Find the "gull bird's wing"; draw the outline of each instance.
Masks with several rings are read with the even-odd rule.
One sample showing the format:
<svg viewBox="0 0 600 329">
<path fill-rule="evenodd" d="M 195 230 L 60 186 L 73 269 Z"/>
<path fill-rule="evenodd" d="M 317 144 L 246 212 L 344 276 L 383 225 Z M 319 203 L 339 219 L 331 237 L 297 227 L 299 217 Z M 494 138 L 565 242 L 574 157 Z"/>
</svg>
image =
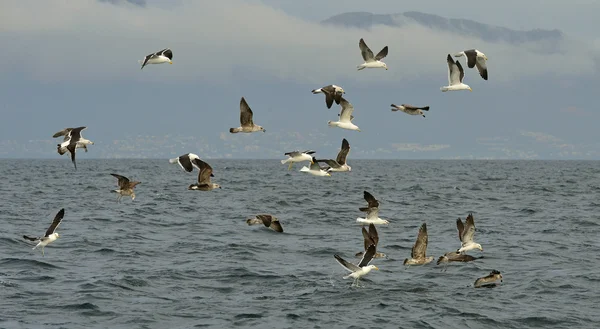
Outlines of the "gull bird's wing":
<svg viewBox="0 0 600 329">
<path fill-rule="evenodd" d="M 342 122 L 350 122 L 353 118 L 352 114 L 354 110 L 354 108 L 352 104 L 348 102 L 345 98 L 342 97 L 340 102 L 341 108 L 340 117 L 339 121 Z"/>
<path fill-rule="evenodd" d="M 244 127 L 252 127 L 254 126 L 253 119 L 253 113 L 249 106 L 244 98 L 245 97 L 242 97 L 240 103 L 240 118 L 241 126 Z"/>
<path fill-rule="evenodd" d="M 370 62 L 375 61 L 375 58 L 373 53 L 369 47 L 366 44 L 362 38 L 361 38 L 359 42 L 359 47 L 361 51 L 361 54 L 365 62 Z"/>
<path fill-rule="evenodd" d="M 45 237 L 47 237 L 54 233 L 56 229 L 59 225 L 64 216 L 64 208 L 57 213 L 52 223 L 45 233 Z"/>
<path fill-rule="evenodd" d="M 340 168 L 341 166 L 337 161 L 330 159 L 320 159 L 315 161 L 320 162 L 322 162 L 326 163 L 329 167 L 334 168 Z"/>
<path fill-rule="evenodd" d="M 73 128 L 66 128 L 54 134 L 52 137 L 55 138 L 62 136 L 65 136 L 65 141 L 68 137 L 68 135 L 72 129 Z"/>
<path fill-rule="evenodd" d="M 173 54 L 171 50 L 172 49 L 167 48 L 165 49 L 164 49 L 160 51 L 160 55 L 162 55 L 170 59 L 171 61 L 173 57 Z"/>
<path fill-rule="evenodd" d="M 386 46 L 375 56 L 375 60 L 378 61 L 379 61 L 387 56 L 388 52 L 388 46 Z"/>
<path fill-rule="evenodd" d="M 288 152 L 283 154 L 286 155 L 292 158 L 295 157 L 302 155 L 300 151 L 291 151 L 293 152 Z"/>
<path fill-rule="evenodd" d="M 130 180 L 126 177 L 121 175 L 111 173 L 111 175 L 117 178 L 118 180 L 118 186 L 123 189 L 128 188 Z"/>
<path fill-rule="evenodd" d="M 426 250 L 428 242 L 428 237 L 426 223 L 423 223 L 420 228 L 419 231 L 417 239 L 412 249 L 411 256 L 414 259 L 425 258 L 426 256 Z"/>
<path fill-rule="evenodd" d="M 213 170 L 211 166 L 207 163 L 199 159 L 195 159 L 191 162 L 193 162 L 195 166 L 199 169 L 198 180 L 198 184 L 201 185 L 205 184 L 207 185 L 211 185 L 211 181 L 210 177 L 214 177 L 212 174 Z"/>
<path fill-rule="evenodd" d="M 354 273 L 355 272 L 361 270 L 361 268 L 345 260 L 338 255 L 337 254 L 333 256 L 339 264 L 343 267 L 350 272 Z"/>
<path fill-rule="evenodd" d="M 329 85 L 322 88 L 321 89 L 325 95 L 327 108 L 332 108 L 330 107 L 333 105 L 334 99 L 338 105 L 340 101 L 339 99 L 341 95 L 337 95 L 335 88 L 333 85 Z"/>
<path fill-rule="evenodd" d="M 481 77 L 485 80 L 488 80 L 488 72 L 487 70 L 486 59 L 481 57 L 477 57 L 476 60 L 476 66 L 479 72 Z"/>
<path fill-rule="evenodd" d="M 449 53 L 447 56 L 448 71 L 448 75 L 449 85 L 454 85 L 459 84 L 463 81 L 464 77 L 464 71 L 459 61 L 454 61 L 451 55 Z"/>
<path fill-rule="evenodd" d="M 361 230 L 362 232 L 364 243 L 364 250 L 365 250 L 371 245 L 375 244 L 369 233 L 365 227 L 363 226 Z"/>
<path fill-rule="evenodd" d="M 69 152 L 70 152 L 70 156 L 73 164 L 74 164 L 75 169 L 77 169 L 75 157 L 76 149 L 76 143 L 71 143 L 66 147 Z"/>
<path fill-rule="evenodd" d="M 256 216 L 256 218 L 260 219 L 263 223 L 263 225 L 272 229 L 277 232 L 283 232 L 283 229 L 278 219 L 275 217 L 269 214 L 261 214 Z"/>
<path fill-rule="evenodd" d="M 477 56 L 477 51 L 474 49 L 469 49 L 471 50 L 466 50 L 463 52 L 465 56 L 467 59 L 467 66 L 470 68 L 474 68 L 476 64 Z"/>
<path fill-rule="evenodd" d="M 341 165 L 347 164 L 346 163 L 346 159 L 349 152 L 350 148 L 348 141 L 344 138 L 342 142 L 342 145 L 340 150 L 337 156 L 336 161 Z"/>
<path fill-rule="evenodd" d="M 459 217 L 456 222 L 457 227 L 458 231 L 459 239 L 462 243 L 463 241 L 464 225 L 461 219 Z"/>
<path fill-rule="evenodd" d="M 312 170 L 317 171 L 322 170 L 322 169 L 318 163 L 318 162 L 314 156 L 312 159 L 311 165 L 310 163 L 309 169 Z"/>
<path fill-rule="evenodd" d="M 378 245 L 379 237 L 378 238 L 378 233 L 376 229 L 374 224 L 371 223 L 369 226 L 368 236 L 369 236 L 373 243 L 372 244 L 376 246 Z M 365 246 L 365 250 L 366 250 L 368 246 Z"/>
<path fill-rule="evenodd" d="M 361 268 L 368 265 L 371 261 L 375 255 L 376 251 L 376 246 L 374 245 L 370 245 L 366 250 L 364 253 L 362 258 L 358 264 L 358 267 L 362 267 Z"/>
<path fill-rule="evenodd" d="M 364 198 L 367 202 L 368 204 L 367 208 L 377 208 L 379 207 L 379 203 L 377 199 L 375 199 L 373 195 L 366 191 L 364 191 Z M 360 210 L 362 211 L 366 211 L 366 208 L 361 208 Z"/>
<path fill-rule="evenodd" d="M 474 219 L 472 214 L 469 214 L 466 219 L 463 232 L 462 239 L 461 241 L 464 243 L 472 242 L 474 237 L 475 229 Z"/>
<path fill-rule="evenodd" d="M 174 159 L 180 166 L 183 169 L 187 172 L 189 172 L 193 171 L 193 167 L 195 166 L 192 162 L 192 160 L 196 159 L 200 159 L 199 158 L 196 154 L 190 153 L 185 153 L 187 154 L 182 155 L 176 159 Z M 173 162 L 175 161 L 171 161 L 169 162 Z"/>
<path fill-rule="evenodd" d="M 74 128 L 70 131 L 68 136 L 70 137 L 70 143 L 76 143 L 81 137 L 82 130 L 86 129 L 88 127 L 76 127 L 78 128 Z"/>
</svg>

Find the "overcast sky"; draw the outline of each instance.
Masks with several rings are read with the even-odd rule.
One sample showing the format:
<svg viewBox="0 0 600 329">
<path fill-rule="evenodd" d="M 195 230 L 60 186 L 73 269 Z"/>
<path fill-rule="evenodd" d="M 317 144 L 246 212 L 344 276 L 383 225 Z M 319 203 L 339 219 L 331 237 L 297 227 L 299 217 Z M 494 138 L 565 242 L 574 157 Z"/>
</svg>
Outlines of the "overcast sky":
<svg viewBox="0 0 600 329">
<path fill-rule="evenodd" d="M 394 115 L 408 135 L 425 131 L 424 139 L 381 133 L 354 136 L 355 152 L 365 157 L 409 157 L 504 158 L 551 158 L 568 148 L 576 149 L 565 158 L 599 158 L 598 133 L 586 130 L 591 120 L 599 119 L 591 105 L 598 76 L 598 41 L 600 1 L 420 1 L 399 1 L 231 0 L 226 1 L 90 0 L 8 0 L 0 2 L 0 41 L 4 45 L 0 62 L 1 114 L 7 119 L 0 122 L 0 157 L 11 157 L 12 148 L 25 142 L 34 144 L 25 156 L 53 157 L 51 134 L 67 126 L 87 125 L 86 136 L 100 141 L 96 155 L 111 156 L 109 144 L 135 136 L 193 135 L 205 141 L 214 156 L 236 156 L 235 150 L 252 150 L 273 156 L 293 148 L 316 147 L 326 139 L 331 153 L 344 135 L 321 124 L 335 118 L 336 108 L 324 109 L 323 100 L 306 91 L 334 82 L 355 89 L 346 96 L 355 104 L 357 121 L 376 130 L 391 124 L 385 118 L 367 114 L 374 106 L 386 116 L 389 103 L 417 102 L 462 109 L 489 106 L 520 118 L 513 123 L 496 112 L 486 115 L 458 112 L 431 112 L 427 119 Z M 351 10 L 387 14 L 417 11 L 453 18 L 463 18 L 514 29 L 559 29 L 568 34 L 559 51 L 550 55 L 539 51 L 541 45 L 492 43 L 415 25 L 400 28 L 377 26 L 369 31 L 320 25 L 319 21 Z M 445 54 L 473 47 L 486 51 L 491 80 L 483 82 L 474 71 L 467 71 L 466 82 L 473 86 L 474 93 L 442 94 L 438 88 L 447 83 Z M 239 97 L 246 95 L 258 121 L 271 134 L 260 137 L 235 137 L 222 133 L 237 124 Z M 355 67 L 362 62 L 357 44 L 362 36 L 375 52 L 387 44 L 391 50 L 385 61 L 391 70 L 366 70 L 357 73 Z M 154 65 L 140 71 L 137 60 L 166 46 L 174 50 L 173 65 Z M 475 130 L 469 140 L 449 138 L 450 125 L 460 126 L 477 118 L 480 122 L 469 122 Z M 382 142 L 380 155 L 366 146 Z M 567 135 L 563 125 L 576 126 L 582 124 Z M 486 127 L 489 120 L 506 124 Z M 404 101 L 406 95 L 413 95 L 415 99 Z M 529 111 L 521 115 L 515 107 Z M 510 109 L 498 106 L 505 101 Z M 219 147 L 234 148 L 220 152 Z M 529 140 L 524 147 L 519 140 Z"/>
</svg>

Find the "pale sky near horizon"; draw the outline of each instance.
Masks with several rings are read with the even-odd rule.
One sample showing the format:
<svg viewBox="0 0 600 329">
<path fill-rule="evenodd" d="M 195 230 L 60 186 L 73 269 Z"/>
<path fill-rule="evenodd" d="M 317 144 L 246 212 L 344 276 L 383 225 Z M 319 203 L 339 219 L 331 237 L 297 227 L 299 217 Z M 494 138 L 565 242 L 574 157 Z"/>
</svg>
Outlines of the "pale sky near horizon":
<svg viewBox="0 0 600 329">
<path fill-rule="evenodd" d="M 159 157 L 199 150 L 211 157 L 275 158 L 290 150 L 312 148 L 334 156 L 342 138 L 348 137 L 356 158 L 459 158 L 600 159 L 600 134 L 595 123 L 600 119 L 595 101 L 599 84 L 600 22 L 594 14 L 600 12 L 600 1 L 514 1 L 494 2 L 472 1 L 451 2 L 438 0 L 424 2 L 383 0 L 369 3 L 354 0 L 304 1 L 283 0 L 177 1 L 135 0 L 140 6 L 117 0 L 67 0 L 59 1 L 9 0 L 0 2 L 0 40 L 5 60 L 0 61 L 0 112 L 5 119 L 0 123 L 0 157 L 57 157 L 51 135 L 66 126 L 89 126 L 83 135 L 97 142 L 85 157 Z M 398 28 L 379 26 L 369 31 L 320 25 L 320 20 L 353 10 L 384 14 L 419 11 L 449 18 L 463 18 L 512 29 L 558 29 L 567 34 L 557 53 L 543 53 L 543 44 L 514 45 L 488 42 L 413 25 Z M 441 93 L 438 88 L 447 83 L 445 55 L 469 47 L 476 47 L 489 55 L 490 81 L 483 81 L 474 70 L 467 69 L 465 82 L 473 86 L 473 93 Z M 355 107 L 355 122 L 364 130 L 360 133 L 328 128 L 326 122 L 337 118 L 338 106 L 326 109 L 321 95 L 311 95 L 310 90 L 331 83 L 341 84 Z M 255 114 L 255 121 L 268 129 L 264 135 L 236 136 L 227 134 L 228 128 L 239 125 L 239 98 L 245 96 Z M 361 60 L 357 44 L 362 36 L 375 52 L 387 44 L 391 51 L 385 61 L 391 69 L 355 71 Z M 154 65 L 140 70 L 137 61 L 146 54 L 167 47 L 173 49 L 175 65 Z M 389 103 L 413 103 L 432 106 L 426 119 L 389 112 Z"/>
</svg>

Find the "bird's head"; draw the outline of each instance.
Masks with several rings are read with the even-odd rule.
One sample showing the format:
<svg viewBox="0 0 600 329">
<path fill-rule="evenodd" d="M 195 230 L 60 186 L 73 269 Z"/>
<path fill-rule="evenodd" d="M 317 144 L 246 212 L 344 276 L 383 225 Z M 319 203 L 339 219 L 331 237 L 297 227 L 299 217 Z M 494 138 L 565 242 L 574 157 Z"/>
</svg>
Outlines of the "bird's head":
<svg viewBox="0 0 600 329">
<path fill-rule="evenodd" d="M 58 238 L 61 236 L 57 233 L 55 233 L 57 239 Z"/>
<path fill-rule="evenodd" d="M 478 249 L 483 252 L 483 249 L 481 245 L 480 244 L 476 244 L 477 249 Z"/>
<path fill-rule="evenodd" d="M 332 175 L 328 172 L 327 171 L 325 176 L 330 176 Z"/>
<path fill-rule="evenodd" d="M 376 266 L 374 265 L 370 265 L 368 266 L 371 270 L 376 269 L 374 270 L 378 270 L 380 269 Z"/>
<path fill-rule="evenodd" d="M 221 186 L 218 184 L 213 184 L 213 188 L 217 188 L 221 189 Z"/>
<path fill-rule="evenodd" d="M 483 55 L 483 57 L 487 62 L 488 58 L 486 55 Z"/>
<path fill-rule="evenodd" d="M 383 67 L 387 70 L 388 70 L 388 67 L 386 63 L 383 63 Z"/>
<path fill-rule="evenodd" d="M 340 91 L 343 95 L 344 94 L 346 93 L 344 89 L 341 87 L 340 86 Z"/>
<path fill-rule="evenodd" d="M 469 91 L 473 92 L 472 91 L 472 88 L 469 86 L 467 86 Z"/>
<path fill-rule="evenodd" d="M 259 130 L 263 132 L 263 133 L 267 131 L 261 126 L 258 126 Z"/>
</svg>

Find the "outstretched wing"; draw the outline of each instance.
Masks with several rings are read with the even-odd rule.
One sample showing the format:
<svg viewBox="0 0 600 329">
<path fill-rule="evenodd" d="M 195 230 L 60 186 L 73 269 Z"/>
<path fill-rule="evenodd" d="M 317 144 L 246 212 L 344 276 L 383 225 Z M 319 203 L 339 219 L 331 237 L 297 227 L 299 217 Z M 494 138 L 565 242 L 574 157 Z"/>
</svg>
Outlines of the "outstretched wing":
<svg viewBox="0 0 600 329">
<path fill-rule="evenodd" d="M 379 207 L 379 203 L 378 200 L 373 197 L 373 195 L 366 191 L 364 191 L 364 199 L 367 201 L 369 209 L 370 208 L 377 208 Z"/>
<path fill-rule="evenodd" d="M 374 256 L 376 252 L 376 246 L 374 245 L 370 245 L 366 250 L 361 260 L 358 264 L 358 267 L 362 267 L 366 266 L 370 263 Z"/>
<path fill-rule="evenodd" d="M 359 42 L 359 47 L 361 51 L 361 54 L 365 62 L 371 62 L 375 60 L 374 57 L 374 55 L 370 48 L 368 47 L 362 38 L 361 38 Z"/>
<path fill-rule="evenodd" d="M 66 128 L 54 134 L 52 137 L 55 138 L 62 136 L 68 136 L 69 132 L 73 129 L 71 128 Z"/>
<path fill-rule="evenodd" d="M 191 162 L 199 169 L 198 180 L 198 184 L 203 185 L 201 184 L 205 184 L 210 185 L 211 183 L 210 177 L 215 177 L 212 174 L 213 170 L 211 166 L 207 163 L 199 159 L 195 159 Z"/>
<path fill-rule="evenodd" d="M 386 57 L 388 53 L 388 46 L 386 46 L 375 56 L 375 60 L 378 61 Z"/>
<path fill-rule="evenodd" d="M 458 231 L 459 239 L 462 243 L 463 241 L 463 239 L 464 225 L 460 218 L 458 218 L 456 222 Z"/>
<path fill-rule="evenodd" d="M 47 237 L 52 234 L 53 234 L 56 229 L 64 216 L 64 208 L 57 213 L 52 223 L 45 233 L 45 237 Z"/>
<path fill-rule="evenodd" d="M 264 226 L 268 227 L 271 225 L 272 221 L 272 216 L 267 214 L 259 214 L 261 215 L 256 215 L 256 218 L 260 219 L 262 222 Z"/>
<path fill-rule="evenodd" d="M 470 213 L 466 219 L 462 238 L 462 242 L 465 243 L 472 242 L 475 231 L 475 227 L 473 215 L 471 214 Z"/>
<path fill-rule="evenodd" d="M 412 249 L 411 257 L 414 259 L 425 258 L 426 256 L 426 250 L 428 242 L 428 237 L 426 223 L 423 223 L 420 228 L 419 231 L 417 239 Z"/>
<path fill-rule="evenodd" d="M 342 145 L 340 150 L 337 156 L 336 160 L 340 165 L 344 165 L 346 162 L 346 158 L 349 152 L 350 148 L 348 141 L 344 138 L 342 142 Z"/>
<path fill-rule="evenodd" d="M 338 119 L 342 122 L 347 121 L 345 122 L 350 122 L 353 118 L 352 114 L 354 110 L 353 105 L 344 98 L 342 97 L 340 102 L 341 110 L 340 115 L 340 119 Z"/>
<path fill-rule="evenodd" d="M 485 80 L 488 80 L 488 74 L 486 62 L 485 58 L 479 57 L 477 57 L 476 60 L 476 65 L 481 77 Z"/>
<path fill-rule="evenodd" d="M 338 255 L 334 255 L 334 257 L 339 264 L 347 270 L 353 273 L 360 270 L 361 268 L 345 260 Z"/>
<path fill-rule="evenodd" d="M 448 54 L 447 57 L 448 71 L 448 75 L 449 85 L 452 85 L 459 84 L 464 76 L 464 71 L 463 73 L 462 68 L 459 61 L 454 61 L 454 60 L 450 54 Z"/>
<path fill-rule="evenodd" d="M 240 118 L 241 126 L 244 127 L 246 126 L 251 127 L 254 125 L 253 122 L 253 113 L 249 106 L 244 98 L 245 97 L 242 97 L 240 103 Z"/>
<path fill-rule="evenodd" d="M 334 168 L 339 168 L 340 166 L 335 160 L 329 159 L 320 159 L 315 161 L 319 162 L 323 162 L 326 163 L 329 167 Z"/>
<path fill-rule="evenodd" d="M 477 53 L 475 49 L 471 49 L 469 50 L 465 50 L 464 53 L 467 58 L 467 64 L 469 68 L 474 68 L 476 64 L 477 57 Z"/>
<path fill-rule="evenodd" d="M 120 188 L 128 188 L 130 180 L 128 178 L 121 175 L 111 173 L 111 175 L 117 178 L 118 180 L 118 184 Z"/>
<path fill-rule="evenodd" d="M 376 247 L 378 244 L 379 239 L 377 230 L 376 229 L 374 224 L 372 222 L 369 226 L 369 236 L 373 242 L 373 243 Z M 367 249 L 365 246 L 365 250 Z"/>
<path fill-rule="evenodd" d="M 170 59 L 171 61 L 173 57 L 173 55 L 172 51 L 168 48 L 164 49 L 161 52 L 162 55 Z"/>
</svg>

